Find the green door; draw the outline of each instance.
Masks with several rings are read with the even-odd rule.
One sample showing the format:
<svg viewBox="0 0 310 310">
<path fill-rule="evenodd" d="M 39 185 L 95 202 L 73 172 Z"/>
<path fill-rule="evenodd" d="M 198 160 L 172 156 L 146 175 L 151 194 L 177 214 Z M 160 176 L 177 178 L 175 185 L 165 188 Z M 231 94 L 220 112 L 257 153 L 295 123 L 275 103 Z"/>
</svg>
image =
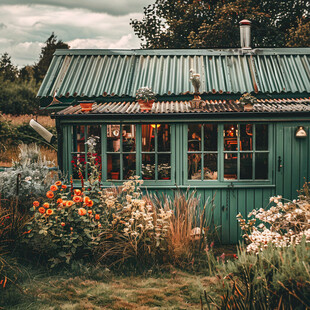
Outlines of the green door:
<svg viewBox="0 0 310 310">
<path fill-rule="evenodd" d="M 276 194 L 288 199 L 296 199 L 298 194 L 297 192 L 302 186 L 306 180 L 309 180 L 309 165 L 310 167 L 309 158 L 310 153 L 309 150 L 309 124 L 283 123 L 277 125 L 276 136 L 276 156 L 275 160 L 276 188 Z M 296 131 L 298 127 L 303 125 L 308 137 L 302 138 L 296 138 Z"/>
</svg>

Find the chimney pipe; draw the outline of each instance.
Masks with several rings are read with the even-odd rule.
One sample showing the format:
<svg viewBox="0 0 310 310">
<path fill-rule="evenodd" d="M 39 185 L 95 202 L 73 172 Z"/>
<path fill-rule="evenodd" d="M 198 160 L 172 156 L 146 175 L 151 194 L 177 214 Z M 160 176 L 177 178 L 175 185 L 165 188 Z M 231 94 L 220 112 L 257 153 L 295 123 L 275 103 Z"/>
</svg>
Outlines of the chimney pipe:
<svg viewBox="0 0 310 310">
<path fill-rule="evenodd" d="M 239 22 L 240 26 L 240 34 L 241 48 L 244 49 L 251 49 L 250 45 L 251 37 L 251 21 L 245 19 Z"/>
</svg>

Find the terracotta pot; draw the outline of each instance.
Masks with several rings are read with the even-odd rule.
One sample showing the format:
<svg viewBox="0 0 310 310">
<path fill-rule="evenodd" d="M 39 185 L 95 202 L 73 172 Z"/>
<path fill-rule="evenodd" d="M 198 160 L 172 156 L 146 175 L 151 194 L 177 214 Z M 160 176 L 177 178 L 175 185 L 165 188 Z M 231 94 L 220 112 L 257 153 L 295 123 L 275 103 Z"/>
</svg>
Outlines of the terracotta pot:
<svg viewBox="0 0 310 310">
<path fill-rule="evenodd" d="M 154 102 L 154 100 L 145 101 L 141 99 L 139 99 L 138 102 L 140 106 L 140 111 L 142 112 L 146 111 L 150 111 L 152 108 L 152 106 Z"/>
<path fill-rule="evenodd" d="M 92 108 L 93 102 L 80 102 L 80 105 L 82 109 L 81 111 L 83 112 L 87 112 L 92 110 Z"/>
<path fill-rule="evenodd" d="M 152 180 L 152 178 L 150 177 L 143 177 L 144 180 Z"/>
<path fill-rule="evenodd" d="M 169 180 L 171 178 L 167 177 L 164 177 L 160 179 L 164 180 Z"/>
<path fill-rule="evenodd" d="M 111 178 L 114 180 L 119 180 L 119 174 L 121 173 L 117 172 L 111 172 Z"/>
</svg>

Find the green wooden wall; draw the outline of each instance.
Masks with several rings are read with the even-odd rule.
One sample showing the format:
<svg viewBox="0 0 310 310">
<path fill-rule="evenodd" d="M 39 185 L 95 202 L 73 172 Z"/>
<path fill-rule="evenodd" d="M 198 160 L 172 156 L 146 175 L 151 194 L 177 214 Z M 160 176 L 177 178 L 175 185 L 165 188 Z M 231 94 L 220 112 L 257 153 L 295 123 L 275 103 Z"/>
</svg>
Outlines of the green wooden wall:
<svg viewBox="0 0 310 310">
<path fill-rule="evenodd" d="M 262 121 L 267 122 L 271 125 L 270 140 L 272 145 L 270 149 L 270 158 L 271 178 L 270 182 L 249 182 L 245 183 L 231 182 L 225 182 L 211 185 L 203 184 L 197 186 L 196 184 L 191 187 L 196 189 L 201 198 L 201 206 L 207 200 L 215 196 L 214 222 L 219 227 L 218 231 L 221 239 L 224 244 L 237 243 L 241 238 L 241 232 L 236 217 L 239 212 L 245 216 L 254 208 L 264 208 L 268 206 L 270 197 L 279 194 L 286 198 L 291 199 L 297 198 L 297 190 L 301 188 L 305 181 L 310 179 L 310 144 L 309 140 L 310 128 L 310 121 L 287 121 L 279 120 L 275 119 L 272 121 L 266 118 Z M 176 182 L 181 190 L 186 190 L 189 185 L 184 183 L 180 184 L 182 177 L 180 173 L 182 164 L 184 165 L 184 138 L 184 122 L 176 124 L 175 141 L 175 148 Z M 64 168 L 69 160 L 68 150 L 70 143 L 69 127 L 73 124 L 63 123 L 61 126 L 63 130 L 63 152 Z M 176 186 L 162 186 L 153 184 L 147 188 L 149 192 L 158 192 L 172 195 Z M 308 135 L 306 138 L 295 138 L 295 132 L 298 126 L 304 126 Z M 279 156 L 281 161 L 279 164 Z"/>
</svg>

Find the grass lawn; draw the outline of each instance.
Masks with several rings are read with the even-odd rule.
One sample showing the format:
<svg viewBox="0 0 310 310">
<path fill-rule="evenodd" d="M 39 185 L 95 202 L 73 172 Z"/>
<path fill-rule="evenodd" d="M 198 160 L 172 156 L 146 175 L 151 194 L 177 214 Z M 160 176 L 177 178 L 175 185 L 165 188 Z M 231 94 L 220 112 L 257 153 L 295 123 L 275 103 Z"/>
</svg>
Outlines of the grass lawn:
<svg viewBox="0 0 310 310">
<path fill-rule="evenodd" d="M 200 298 L 204 288 L 210 289 L 215 282 L 217 281 L 215 277 L 206 277 L 199 275 L 195 275 L 176 270 L 169 273 L 168 272 L 147 276 L 105 276 L 100 280 L 98 274 L 94 279 L 76 276 L 75 277 L 65 276 L 31 276 L 23 283 L 24 295 L 17 299 L 13 296 L 10 297 L 11 306 L 7 306 L 3 305 L 5 309 L 117 309 L 201 309 Z"/>
</svg>

